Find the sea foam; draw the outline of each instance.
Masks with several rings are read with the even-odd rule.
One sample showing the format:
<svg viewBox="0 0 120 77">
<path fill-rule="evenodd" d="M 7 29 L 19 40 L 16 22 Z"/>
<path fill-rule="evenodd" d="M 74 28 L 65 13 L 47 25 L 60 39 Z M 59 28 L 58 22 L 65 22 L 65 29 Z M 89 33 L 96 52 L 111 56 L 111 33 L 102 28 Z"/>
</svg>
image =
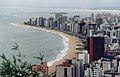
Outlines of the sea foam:
<svg viewBox="0 0 120 77">
<path fill-rule="evenodd" d="M 67 53 L 67 52 L 69 49 L 69 39 L 65 36 L 61 34 L 59 34 L 62 38 L 63 39 L 64 49 L 60 51 L 60 53 L 55 57 L 57 58 L 48 62 L 48 66 L 50 66 L 57 61 L 61 60 Z"/>
</svg>

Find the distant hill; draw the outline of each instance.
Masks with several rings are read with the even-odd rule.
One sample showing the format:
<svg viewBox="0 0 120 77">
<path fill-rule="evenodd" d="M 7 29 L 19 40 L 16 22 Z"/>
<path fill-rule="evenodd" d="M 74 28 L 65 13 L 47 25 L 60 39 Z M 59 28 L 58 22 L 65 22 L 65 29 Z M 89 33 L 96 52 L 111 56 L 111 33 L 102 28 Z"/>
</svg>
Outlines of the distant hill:
<svg viewBox="0 0 120 77">
<path fill-rule="evenodd" d="M 90 8 L 90 10 L 120 10 L 120 7 L 100 7 L 98 8 Z"/>
</svg>

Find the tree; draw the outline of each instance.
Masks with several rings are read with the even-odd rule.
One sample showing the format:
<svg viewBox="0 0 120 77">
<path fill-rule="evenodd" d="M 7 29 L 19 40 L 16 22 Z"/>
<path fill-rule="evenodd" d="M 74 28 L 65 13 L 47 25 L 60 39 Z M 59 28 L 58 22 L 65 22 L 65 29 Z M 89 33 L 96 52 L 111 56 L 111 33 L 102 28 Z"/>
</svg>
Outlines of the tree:
<svg viewBox="0 0 120 77">
<path fill-rule="evenodd" d="M 13 53 L 12 59 L 13 60 L 11 60 L 5 56 L 5 54 L 0 55 L 0 57 L 2 60 L 2 62 L 0 66 L 0 73 L 1 77 L 27 77 L 31 76 L 38 77 L 39 72 L 34 73 L 34 74 L 33 76 L 31 72 L 32 68 L 32 64 L 26 61 L 24 61 L 25 55 L 22 55 L 19 48 L 18 49 L 18 44 L 17 43 L 13 43 L 15 44 L 12 48 L 12 50 L 17 50 L 18 52 L 19 53 L 15 56 Z M 42 64 L 44 56 L 45 55 L 41 55 L 41 52 L 39 57 L 33 57 L 40 60 Z"/>
<path fill-rule="evenodd" d="M 11 76 L 16 77 L 27 77 L 31 75 L 31 71 L 32 67 L 31 63 L 26 62 L 28 61 L 23 61 L 22 57 L 24 56 L 19 52 L 19 54 L 17 56 L 13 55 L 13 60 L 11 61 L 10 59 L 6 58 L 6 56 L 4 54 L 0 55 L 1 59 L 2 57 L 2 62 L 0 66 L 1 70 L 0 68 L 0 72 L 1 76 L 6 77 L 13 77 Z"/>
</svg>

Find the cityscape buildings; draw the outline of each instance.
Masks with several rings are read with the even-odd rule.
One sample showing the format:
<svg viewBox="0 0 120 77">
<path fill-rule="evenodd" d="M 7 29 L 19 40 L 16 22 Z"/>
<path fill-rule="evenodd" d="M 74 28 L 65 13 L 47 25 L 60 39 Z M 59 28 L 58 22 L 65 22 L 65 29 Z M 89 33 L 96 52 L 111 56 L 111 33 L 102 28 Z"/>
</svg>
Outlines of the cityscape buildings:
<svg viewBox="0 0 120 77">
<path fill-rule="evenodd" d="M 41 27 L 53 29 L 59 31 L 64 32 L 68 34 L 76 36 L 80 38 L 84 44 L 84 49 L 77 53 L 76 54 L 76 58 L 68 60 L 66 59 L 62 64 L 58 65 L 56 65 L 56 69 L 55 76 L 58 77 L 120 77 L 120 56 L 119 58 L 120 52 L 120 15 L 113 14 L 109 13 L 105 13 L 97 14 L 96 15 L 93 13 L 88 17 L 82 18 L 78 15 L 71 17 L 64 16 L 63 14 L 67 14 L 63 12 L 61 13 L 52 13 L 55 14 L 55 17 L 45 18 L 41 17 L 34 19 L 30 18 L 29 21 L 25 22 L 24 23 L 28 25 L 35 26 L 39 26 Z"/>
</svg>

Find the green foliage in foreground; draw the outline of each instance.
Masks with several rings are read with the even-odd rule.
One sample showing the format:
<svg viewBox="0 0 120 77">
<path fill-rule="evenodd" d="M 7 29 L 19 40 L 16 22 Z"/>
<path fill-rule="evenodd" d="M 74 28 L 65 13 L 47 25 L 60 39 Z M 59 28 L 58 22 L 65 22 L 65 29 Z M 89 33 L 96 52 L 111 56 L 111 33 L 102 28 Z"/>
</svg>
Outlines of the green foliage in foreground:
<svg viewBox="0 0 120 77">
<path fill-rule="evenodd" d="M 12 60 L 11 60 L 5 56 L 5 54 L 0 55 L 0 57 L 2 60 L 1 64 L 0 65 L 0 76 L 3 77 L 27 77 L 31 76 L 35 77 L 39 77 L 38 74 L 39 73 L 33 74 L 31 73 L 32 67 L 31 63 L 30 63 L 26 61 L 24 61 L 24 59 L 25 55 L 23 55 L 19 52 L 16 56 L 14 55 L 12 56 Z M 40 60 L 42 63 L 44 55 L 41 55 L 41 52 L 39 57 L 34 57 Z"/>
<path fill-rule="evenodd" d="M 32 65 L 26 61 L 23 60 L 24 56 L 22 55 L 21 55 L 20 51 L 19 54 L 17 56 L 13 55 L 13 60 L 8 59 L 4 54 L 0 55 L 1 59 L 2 57 L 2 62 L 0 66 L 0 75 L 3 77 L 27 77 L 31 75 L 31 73 Z"/>
</svg>

